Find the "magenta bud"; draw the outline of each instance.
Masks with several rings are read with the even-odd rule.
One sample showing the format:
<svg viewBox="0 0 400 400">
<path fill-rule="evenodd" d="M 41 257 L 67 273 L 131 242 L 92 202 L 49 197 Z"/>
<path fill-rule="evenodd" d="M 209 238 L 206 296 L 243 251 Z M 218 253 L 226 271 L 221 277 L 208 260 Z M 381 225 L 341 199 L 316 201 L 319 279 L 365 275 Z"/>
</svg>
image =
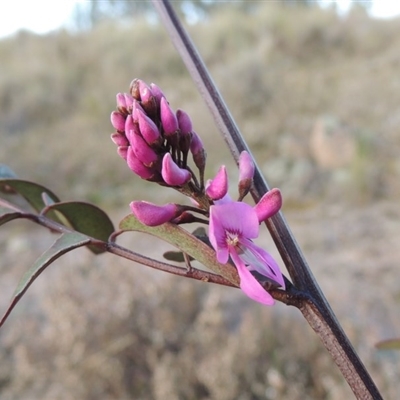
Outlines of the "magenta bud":
<svg viewBox="0 0 400 400">
<path fill-rule="evenodd" d="M 214 179 L 207 183 L 205 192 L 208 197 L 213 200 L 219 200 L 227 194 L 228 186 L 228 180 L 226 168 L 223 164 L 219 169 Z"/>
<path fill-rule="evenodd" d="M 138 87 L 140 96 L 140 100 L 143 102 L 149 101 L 149 99 L 153 96 L 150 87 L 142 80 L 138 80 Z"/>
<path fill-rule="evenodd" d="M 177 117 L 176 116 L 165 97 L 162 97 L 160 103 L 160 114 L 162 126 L 164 130 L 166 136 L 169 136 L 175 134 L 178 130 L 179 129 Z"/>
<path fill-rule="evenodd" d="M 156 115 L 157 111 L 157 104 L 156 99 L 153 94 L 150 88 L 145 82 L 140 80 L 139 83 L 139 91 L 141 100 L 141 104 L 143 108 L 149 116 L 153 116 Z"/>
<path fill-rule="evenodd" d="M 282 196 L 280 190 L 275 188 L 267 192 L 254 207 L 254 211 L 256 212 L 258 219 L 260 223 L 264 221 L 277 213 L 280 209 L 282 205 Z"/>
<path fill-rule="evenodd" d="M 140 132 L 143 137 L 148 144 L 152 145 L 156 143 L 161 140 L 161 135 L 156 125 L 144 112 L 137 108 L 136 115 L 138 116 L 138 120 Z"/>
<path fill-rule="evenodd" d="M 239 158 L 239 182 L 238 186 L 239 196 L 239 201 L 241 201 L 247 194 L 250 190 L 252 185 L 255 167 L 253 160 L 249 153 L 246 151 L 242 151 Z"/>
<path fill-rule="evenodd" d="M 160 206 L 144 201 L 134 201 L 130 203 L 130 207 L 133 214 L 137 217 L 139 221 L 148 226 L 157 226 L 170 221 L 174 218 L 178 216 L 182 211 L 181 207 L 175 204 L 170 203 Z"/>
<path fill-rule="evenodd" d="M 129 144 L 129 143 L 125 135 L 119 132 L 114 132 L 116 133 L 111 134 L 111 140 L 118 146 L 128 146 Z"/>
<path fill-rule="evenodd" d="M 127 110 L 127 106 L 125 94 L 123 93 L 118 93 L 116 96 L 116 97 L 117 108 L 120 110 Z"/>
<path fill-rule="evenodd" d="M 144 113 L 146 112 L 144 110 L 138 101 L 134 100 L 133 99 L 132 108 L 132 117 L 134 121 L 138 121 L 138 110 L 139 110 Z"/>
<path fill-rule="evenodd" d="M 128 115 L 126 120 L 125 123 L 125 135 L 128 141 L 131 143 L 135 135 L 141 135 L 140 130 L 138 124 L 138 122 L 135 122 L 132 116 L 133 115 Z"/>
<path fill-rule="evenodd" d="M 143 179 L 148 179 L 152 178 L 154 174 L 153 170 L 145 166 L 136 156 L 131 146 L 129 146 L 127 150 L 127 156 L 126 160 L 129 168 L 136 174 Z"/>
<path fill-rule="evenodd" d="M 190 146 L 190 150 L 193 156 L 193 160 L 195 164 L 200 171 L 204 171 L 206 162 L 206 153 L 202 142 L 200 138 L 196 133 L 193 130 L 191 134 L 192 138 Z"/>
<path fill-rule="evenodd" d="M 246 151 L 242 151 L 239 158 L 239 182 L 243 180 L 252 179 L 253 179 L 255 168 L 253 160 L 249 153 Z"/>
<path fill-rule="evenodd" d="M 127 154 L 129 146 L 120 146 L 117 148 L 117 152 L 119 156 L 125 160 L 127 160 Z"/>
<path fill-rule="evenodd" d="M 180 109 L 178 109 L 176 113 L 176 115 L 178 122 L 179 128 L 182 134 L 188 134 L 192 132 L 192 123 L 190 118 L 188 114 L 184 111 Z"/>
<path fill-rule="evenodd" d="M 190 150 L 194 156 L 195 155 L 201 153 L 203 150 L 204 152 L 204 147 L 202 141 L 195 131 L 193 131 L 192 134 L 192 138 L 190 148 Z"/>
<path fill-rule="evenodd" d="M 111 114 L 111 122 L 114 128 L 118 131 L 123 132 L 125 129 L 125 119 L 123 115 L 119 112 L 117 111 L 113 111 Z"/>
<path fill-rule="evenodd" d="M 162 91 L 156 84 L 152 83 L 151 82 L 150 87 L 152 92 L 155 98 L 158 105 L 160 104 L 161 100 L 161 98 L 165 97 L 164 93 Z"/>
<path fill-rule="evenodd" d="M 125 101 L 126 105 L 126 109 L 129 111 L 127 112 L 131 111 L 134 100 L 132 96 L 130 94 L 124 93 Z"/>
<path fill-rule="evenodd" d="M 173 186 L 181 186 L 188 182 L 191 178 L 191 174 L 188 170 L 180 168 L 173 160 L 170 153 L 166 153 L 163 158 L 162 164 L 162 168 L 161 173 L 164 180 L 168 185 Z"/>
<path fill-rule="evenodd" d="M 156 152 L 152 149 L 140 135 L 134 134 L 130 138 L 130 143 L 134 152 L 136 156 L 145 166 L 150 167 L 157 161 L 159 157 Z"/>
</svg>

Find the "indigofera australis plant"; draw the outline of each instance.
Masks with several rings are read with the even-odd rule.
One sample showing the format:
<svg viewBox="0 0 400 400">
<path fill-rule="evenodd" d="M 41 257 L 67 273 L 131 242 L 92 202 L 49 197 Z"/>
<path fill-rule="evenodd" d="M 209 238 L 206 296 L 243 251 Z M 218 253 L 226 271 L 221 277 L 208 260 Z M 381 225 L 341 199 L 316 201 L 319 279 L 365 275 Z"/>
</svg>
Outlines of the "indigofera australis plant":
<svg viewBox="0 0 400 400">
<path fill-rule="evenodd" d="M 39 184 L 18 179 L 5 167 L 0 170 L 0 225 L 20 218 L 30 220 L 60 235 L 53 245 L 45 251 L 21 279 L 9 306 L 0 322 L 1 326 L 32 283 L 51 263 L 64 254 L 80 247 L 88 247 L 95 255 L 107 252 L 156 269 L 184 277 L 241 289 L 250 299 L 270 307 L 277 301 L 297 307 L 317 334 L 346 379 L 358 399 L 380 399 L 381 395 L 339 324 L 306 263 L 281 213 L 282 197 L 280 189 L 269 189 L 201 60 L 167 0 L 153 2 L 208 105 L 238 164 L 239 178 L 236 197 L 228 195 L 228 178 L 226 167 L 222 164 L 214 177 L 205 177 L 207 154 L 199 134 L 194 129 L 189 115 L 183 110 L 174 110 L 167 97 L 156 84 L 134 78 L 127 93 L 117 93 L 117 108 L 111 114 L 111 123 L 115 130 L 110 137 L 117 147 L 117 152 L 134 174 L 163 190 L 174 189 L 186 197 L 181 203 L 153 204 L 143 199 L 136 199 L 130 203 L 130 213 L 121 221 L 117 230 L 105 212 L 93 204 L 77 201 L 63 202 L 50 190 Z M 152 235 L 167 242 L 180 251 L 166 254 L 167 260 L 184 261 L 185 267 L 153 259 L 117 244 L 118 236 L 130 231 L 137 231 Z M 290 279 L 282 274 L 277 261 L 264 249 L 253 242 L 258 236 L 262 222 L 266 224 L 290 275 Z M 243 201 L 250 192 L 255 202 L 254 207 Z M 193 223 L 204 227 L 191 231 L 183 228 Z M 194 268 L 191 262 L 194 258 L 207 269 Z"/>
</svg>

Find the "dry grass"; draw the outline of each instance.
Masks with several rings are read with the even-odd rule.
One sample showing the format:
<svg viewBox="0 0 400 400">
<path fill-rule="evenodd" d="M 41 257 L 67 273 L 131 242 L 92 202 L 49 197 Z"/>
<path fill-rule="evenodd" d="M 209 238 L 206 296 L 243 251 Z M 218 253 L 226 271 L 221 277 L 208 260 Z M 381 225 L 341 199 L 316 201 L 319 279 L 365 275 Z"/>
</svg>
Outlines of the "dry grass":
<svg viewBox="0 0 400 400">
<path fill-rule="evenodd" d="M 217 83 L 272 186 L 282 187 L 286 210 L 295 227 L 295 231 L 333 305 L 355 345 L 387 398 L 395 398 L 399 389 L 396 376 L 400 364 L 397 355 L 376 353 L 372 348 L 374 342 L 400 331 L 396 316 L 399 291 L 396 285 L 398 213 L 395 206 L 382 206 L 382 197 L 394 204 L 399 198 L 400 96 L 398 70 L 400 59 L 399 20 L 377 22 L 358 12 L 340 20 L 332 12 L 317 10 L 285 10 L 262 6 L 257 14 L 247 17 L 226 7 L 205 23 L 189 28 Z M 143 268 L 105 256 L 94 258 L 81 250 L 60 260 L 37 281 L 0 334 L 0 391 L 2 399 L 131 399 L 342 399 L 352 396 L 330 359 L 298 314 L 280 305 L 272 310 L 248 302 L 239 292 L 192 283 L 148 272 Z M 109 115 L 115 104 L 114 93 L 127 90 L 130 80 L 137 76 L 160 85 L 175 108 L 181 107 L 191 114 L 196 131 L 204 137 L 210 156 L 209 173 L 221 163 L 233 164 L 183 65 L 162 28 L 137 20 L 131 28 L 103 25 L 90 32 L 71 35 L 64 31 L 41 37 L 25 33 L 0 42 L 0 162 L 10 165 L 22 178 L 38 181 L 55 191 L 61 198 L 92 201 L 110 211 L 115 221 L 128 212 L 127 204 L 134 198 L 158 199 L 175 194 L 136 180 L 118 157 L 108 136 L 111 131 Z M 32 234 L 25 224 L 13 223 L 0 231 L 0 297 L 3 308 L 22 272 L 52 240 L 44 234 Z M 321 164 L 321 146 L 312 146 L 317 125 L 323 140 L 347 140 L 351 155 L 345 161 L 335 160 L 329 165 Z M 160 246 L 136 236 L 127 245 L 160 253 Z"/>
</svg>

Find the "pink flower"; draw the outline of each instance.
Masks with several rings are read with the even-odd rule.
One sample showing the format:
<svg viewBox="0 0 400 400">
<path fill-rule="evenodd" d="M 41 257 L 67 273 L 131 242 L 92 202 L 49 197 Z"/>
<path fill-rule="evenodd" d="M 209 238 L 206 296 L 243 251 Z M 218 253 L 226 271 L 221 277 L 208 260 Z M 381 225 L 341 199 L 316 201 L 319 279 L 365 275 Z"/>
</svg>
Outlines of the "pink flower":
<svg viewBox="0 0 400 400">
<path fill-rule="evenodd" d="M 251 240 L 259 236 L 259 218 L 254 208 L 247 204 L 240 202 L 229 201 L 210 206 L 210 216 L 209 237 L 212 245 L 216 252 L 218 261 L 222 263 L 227 263 L 230 257 L 236 266 L 240 279 L 240 287 L 245 294 L 252 299 L 260 303 L 267 305 L 274 305 L 274 300 L 270 294 L 264 289 L 260 283 L 252 273 L 252 271 L 257 273 L 274 282 L 284 288 L 285 285 L 283 277 L 278 265 L 269 253 L 254 244 Z"/>
</svg>

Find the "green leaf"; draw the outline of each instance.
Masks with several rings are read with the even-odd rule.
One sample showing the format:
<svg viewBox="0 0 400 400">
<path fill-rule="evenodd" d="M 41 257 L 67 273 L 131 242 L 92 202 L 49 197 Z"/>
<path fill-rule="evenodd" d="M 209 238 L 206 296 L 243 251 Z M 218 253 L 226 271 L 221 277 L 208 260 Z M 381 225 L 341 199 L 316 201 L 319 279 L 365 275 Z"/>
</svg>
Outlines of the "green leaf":
<svg viewBox="0 0 400 400">
<path fill-rule="evenodd" d="M 114 231 L 114 227 L 112 222 L 106 213 L 98 207 L 92 204 L 84 202 L 72 201 L 74 202 L 60 202 L 49 206 L 46 210 L 47 215 L 47 210 L 61 213 L 71 227 L 77 231 L 99 240 L 107 242 L 109 237 Z M 97 246 L 88 246 L 90 250 L 96 254 L 99 254 L 105 251 Z"/>
<path fill-rule="evenodd" d="M 166 251 L 168 252 L 163 253 L 163 257 L 166 259 L 170 261 L 179 262 L 185 262 L 185 260 L 182 252 L 170 251 Z M 193 236 L 194 236 L 211 247 L 211 244 L 204 228 L 202 227 L 198 227 L 192 232 Z M 194 260 L 192 259 L 194 258 L 189 256 L 189 261 Z"/>
<path fill-rule="evenodd" d="M 59 198 L 52 192 L 48 189 L 41 185 L 33 182 L 17 179 L 0 179 L 0 187 L 5 187 L 10 188 L 26 199 L 31 206 L 39 213 L 46 205 L 43 199 L 43 193 L 54 202 L 60 202 Z M 57 222 L 62 223 L 53 212 L 47 216 Z"/>
<path fill-rule="evenodd" d="M 29 287 L 40 274 L 53 262 L 64 254 L 75 249 L 86 245 L 90 242 L 90 238 L 77 232 L 73 232 L 71 233 L 66 233 L 59 237 L 52 246 L 41 255 L 30 269 L 24 275 L 19 283 L 8 308 L 0 321 L 0 327 L 2 326 L 15 306 L 25 293 Z"/>
<path fill-rule="evenodd" d="M 225 278 L 235 285 L 239 286 L 239 278 L 236 270 L 230 263 L 222 264 L 217 261 L 214 250 L 190 233 L 178 226 L 171 223 L 167 223 L 154 227 L 150 227 L 143 224 L 132 214 L 130 214 L 121 221 L 119 226 L 122 231 L 137 231 L 147 233 L 159 238 L 171 244 L 201 263 L 211 270 Z"/>
<path fill-rule="evenodd" d="M 400 338 L 396 338 L 398 339 L 393 339 L 382 341 L 376 344 L 376 347 L 380 350 L 400 350 Z"/>
</svg>

